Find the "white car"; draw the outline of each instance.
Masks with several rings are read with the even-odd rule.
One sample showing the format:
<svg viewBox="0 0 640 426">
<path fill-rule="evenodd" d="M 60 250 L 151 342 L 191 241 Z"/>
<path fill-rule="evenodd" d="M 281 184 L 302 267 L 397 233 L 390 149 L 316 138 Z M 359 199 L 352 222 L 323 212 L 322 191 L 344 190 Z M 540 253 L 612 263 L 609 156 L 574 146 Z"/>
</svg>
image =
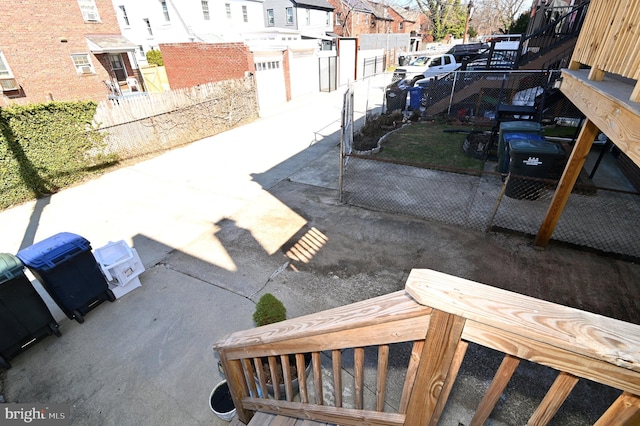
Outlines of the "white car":
<svg viewBox="0 0 640 426">
<path fill-rule="evenodd" d="M 456 62 L 455 56 L 449 54 L 442 54 L 430 56 L 421 56 L 411 61 L 409 65 L 397 68 L 394 72 L 393 80 L 396 81 L 402 79 L 409 81 L 412 87 L 416 81 L 423 79 L 438 77 L 447 74 L 460 68 L 461 64 Z"/>
</svg>

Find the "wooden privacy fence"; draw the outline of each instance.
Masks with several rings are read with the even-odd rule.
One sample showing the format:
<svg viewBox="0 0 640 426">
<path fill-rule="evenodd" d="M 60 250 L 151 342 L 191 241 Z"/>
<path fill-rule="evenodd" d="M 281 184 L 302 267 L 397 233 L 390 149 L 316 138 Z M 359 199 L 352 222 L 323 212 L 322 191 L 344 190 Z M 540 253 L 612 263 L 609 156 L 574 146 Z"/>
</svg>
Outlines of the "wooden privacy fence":
<svg viewBox="0 0 640 426">
<path fill-rule="evenodd" d="M 555 379 L 542 399 L 534 401 L 534 409 L 527 415 L 529 425 L 545 425 L 553 418 L 579 381 L 583 379 L 618 389 L 612 403 L 608 402 L 596 425 L 637 425 L 640 417 L 640 326 L 540 300 L 429 270 L 413 270 L 408 279 L 405 290 L 314 314 L 232 334 L 214 346 L 220 355 L 239 420 L 247 424 L 256 411 L 344 425 L 413 425 L 436 424 L 441 420 L 470 343 L 502 352 L 502 361 L 473 414 L 470 425 L 482 425 L 490 417 L 519 365 L 525 360 L 556 370 Z M 390 345 L 408 341 L 412 346 L 396 411 L 389 411 Z M 365 349 L 372 347 L 377 353 L 373 402 L 369 407 L 365 401 L 365 377 L 370 376 L 365 361 Z M 267 360 L 272 377 L 278 377 L 276 363 L 281 362 L 284 392 L 276 390 L 270 397 L 262 370 L 263 360 Z M 299 396 L 294 396 L 291 369 L 295 364 L 298 371 L 305 371 L 305 358 L 311 357 L 311 378 L 299 374 Z M 353 352 L 352 373 L 344 375 L 345 360 L 342 355 Z M 524 389 L 530 393 L 539 377 L 532 376 Z M 591 402 L 600 401 L 602 396 L 596 388 L 589 397 Z M 345 376 L 354 383 L 346 383 Z"/>
<path fill-rule="evenodd" d="M 159 93 L 142 92 L 131 96 L 124 96 L 100 102 L 94 118 L 95 126 L 99 131 L 105 134 L 105 146 L 102 154 L 116 154 L 120 160 L 159 151 L 186 144 L 228 130 L 258 117 L 258 108 L 254 78 L 248 78 L 204 84 L 188 88 Z"/>
</svg>

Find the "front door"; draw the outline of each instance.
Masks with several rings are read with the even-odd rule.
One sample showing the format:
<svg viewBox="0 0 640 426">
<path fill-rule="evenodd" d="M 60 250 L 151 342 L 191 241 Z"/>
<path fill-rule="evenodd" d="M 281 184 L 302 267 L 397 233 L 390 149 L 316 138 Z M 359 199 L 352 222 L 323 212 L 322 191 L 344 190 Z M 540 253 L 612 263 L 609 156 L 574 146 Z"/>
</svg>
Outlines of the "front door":
<svg viewBox="0 0 640 426">
<path fill-rule="evenodd" d="M 117 81 L 121 82 L 122 81 L 126 81 L 127 77 L 126 69 L 125 68 L 120 54 L 109 54 L 109 58 L 111 65 L 111 67 Z"/>
</svg>

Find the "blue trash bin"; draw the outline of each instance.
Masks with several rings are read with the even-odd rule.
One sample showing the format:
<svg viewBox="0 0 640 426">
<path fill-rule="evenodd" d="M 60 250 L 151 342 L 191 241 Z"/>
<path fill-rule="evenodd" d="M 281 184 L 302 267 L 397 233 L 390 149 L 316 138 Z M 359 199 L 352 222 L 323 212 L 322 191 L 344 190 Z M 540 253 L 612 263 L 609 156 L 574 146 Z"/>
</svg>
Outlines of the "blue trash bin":
<svg viewBox="0 0 640 426">
<path fill-rule="evenodd" d="M 74 319 L 80 323 L 84 322 L 84 315 L 105 300 L 114 301 L 115 297 L 109 288 L 106 280 L 91 250 L 91 246 L 88 240 L 76 234 L 64 232 L 55 235 L 22 250 L 16 256 L 30 269 L 68 318 Z"/>
<path fill-rule="evenodd" d="M 6 369 L 10 368 L 9 360 L 35 343 L 52 334 L 61 335 L 57 324 L 45 303 L 24 273 L 24 265 L 16 256 L 6 253 L 0 253 L 0 366 Z"/>
<path fill-rule="evenodd" d="M 415 86 L 413 87 L 409 87 L 408 89 L 410 98 L 409 103 L 410 110 L 418 111 L 420 107 L 420 103 L 422 96 L 423 92 L 423 88 L 420 86 Z"/>
</svg>

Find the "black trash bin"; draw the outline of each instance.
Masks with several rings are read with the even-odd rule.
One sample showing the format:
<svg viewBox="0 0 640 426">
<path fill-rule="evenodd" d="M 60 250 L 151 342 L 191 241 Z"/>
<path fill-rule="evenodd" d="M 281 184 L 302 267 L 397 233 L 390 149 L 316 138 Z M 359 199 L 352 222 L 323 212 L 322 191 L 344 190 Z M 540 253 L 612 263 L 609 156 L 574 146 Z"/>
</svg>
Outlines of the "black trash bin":
<svg viewBox="0 0 640 426">
<path fill-rule="evenodd" d="M 497 151 L 498 161 L 498 172 L 504 174 L 508 173 L 509 164 L 510 158 L 508 140 L 511 139 L 526 139 L 534 135 L 532 138 L 537 139 L 543 138 L 543 129 L 540 123 L 529 121 L 511 121 L 500 123 L 498 137 L 498 147 Z"/>
<path fill-rule="evenodd" d="M 386 101 L 386 112 L 389 113 L 396 111 L 405 111 L 406 107 L 407 98 L 408 90 L 409 86 L 405 80 L 399 80 L 387 86 L 385 91 Z"/>
<path fill-rule="evenodd" d="M 553 178 L 551 174 L 558 165 L 563 162 L 565 155 L 564 149 L 558 144 L 542 139 L 516 139 L 510 140 L 509 149 L 510 154 L 509 177 L 505 191 L 505 195 L 517 199 L 537 200 L 541 192 L 545 185 L 540 179 Z"/>
<path fill-rule="evenodd" d="M 61 335 L 56 322 L 45 303 L 24 273 L 24 265 L 16 256 L 6 253 L 0 253 L 0 367 L 10 368 L 9 360 L 35 343 L 52 334 Z"/>
<path fill-rule="evenodd" d="M 80 323 L 84 322 L 84 315 L 105 300 L 114 301 L 115 297 L 109 288 L 106 280 L 92 252 L 90 242 L 79 235 L 63 232 L 48 238 L 20 251 L 17 255 L 24 264 L 30 269 L 68 318 L 74 319 Z"/>
</svg>

